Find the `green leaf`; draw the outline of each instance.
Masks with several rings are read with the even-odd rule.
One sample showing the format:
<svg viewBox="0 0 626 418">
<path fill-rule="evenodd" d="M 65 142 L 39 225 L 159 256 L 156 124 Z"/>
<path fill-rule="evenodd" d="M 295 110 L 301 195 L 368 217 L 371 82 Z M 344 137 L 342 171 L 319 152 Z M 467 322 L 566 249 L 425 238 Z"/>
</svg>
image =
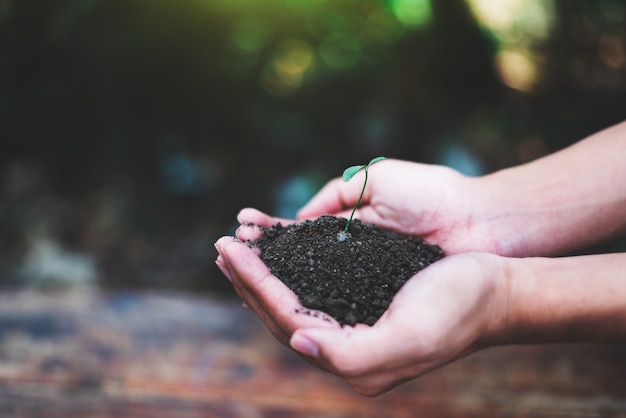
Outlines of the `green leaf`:
<svg viewBox="0 0 626 418">
<path fill-rule="evenodd" d="M 352 166 L 345 169 L 342 177 L 344 182 L 347 182 L 353 178 L 358 172 L 366 167 L 365 165 L 360 165 L 356 166 Z"/>
<path fill-rule="evenodd" d="M 367 165 L 358 165 L 349 167 L 344 170 L 342 177 L 344 182 L 348 182 L 360 171 L 367 168 L 373 164 L 380 161 L 385 159 L 387 157 L 381 156 L 373 158 Z"/>
<path fill-rule="evenodd" d="M 373 158 L 370 162 L 369 162 L 367 166 L 370 166 L 375 163 L 381 161 L 385 159 L 387 157 L 381 156 Z"/>
</svg>

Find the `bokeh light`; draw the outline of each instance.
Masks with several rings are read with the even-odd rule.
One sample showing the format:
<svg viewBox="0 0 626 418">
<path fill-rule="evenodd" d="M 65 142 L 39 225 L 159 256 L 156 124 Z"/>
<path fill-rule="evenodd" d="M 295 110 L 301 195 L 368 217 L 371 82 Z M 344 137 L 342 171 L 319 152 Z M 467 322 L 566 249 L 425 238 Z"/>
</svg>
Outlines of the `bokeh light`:
<svg viewBox="0 0 626 418">
<path fill-rule="evenodd" d="M 300 39 L 291 38 L 283 41 L 277 45 L 272 58 L 261 75 L 261 83 L 266 91 L 271 94 L 277 96 L 285 96 L 294 92 L 303 82 L 308 72 L 314 64 L 315 60 L 313 50 L 308 43 Z"/>
<path fill-rule="evenodd" d="M 604 34 L 598 39 L 598 45 L 599 57 L 606 66 L 615 69 L 619 69 L 623 68 L 626 60 L 626 58 L 623 41 L 616 36 Z"/>
<path fill-rule="evenodd" d="M 510 49 L 506 49 L 499 52 L 496 57 L 496 65 L 501 79 L 506 85 L 514 89 L 522 91 L 529 91 L 533 87 L 537 80 L 537 65 L 533 58 L 525 51 L 518 51 Z"/>
<path fill-rule="evenodd" d="M 503 82 L 511 88 L 522 91 L 530 91 L 540 79 L 541 71 L 533 49 L 548 38 L 554 19 L 554 5 L 552 1 L 532 0 L 468 0 L 471 9 L 480 25 L 490 32 L 496 40 L 499 50 L 494 63 Z"/>
<path fill-rule="evenodd" d="M 391 0 L 390 4 L 393 12 L 397 18 L 405 27 L 412 28 L 416 28 L 426 24 L 432 19 L 432 12 L 429 0 Z"/>
<path fill-rule="evenodd" d="M 393 45 L 399 41 L 410 31 L 427 25 L 433 19 L 429 0 L 411 0 L 365 1 L 357 3 L 348 1 L 328 2 L 324 0 L 239 0 L 225 5 L 205 6 L 216 8 L 230 27 L 230 48 L 224 51 L 220 60 L 221 68 L 232 77 L 241 77 L 256 73 L 261 87 L 267 93 L 275 97 L 290 97 L 308 83 L 332 73 L 347 71 L 362 65 L 382 65 L 391 58 Z"/>
<path fill-rule="evenodd" d="M 501 44 L 521 43 L 526 45 L 546 39 L 550 32 L 554 19 L 554 1 L 536 0 L 466 0 L 479 23 L 493 33 Z"/>
</svg>

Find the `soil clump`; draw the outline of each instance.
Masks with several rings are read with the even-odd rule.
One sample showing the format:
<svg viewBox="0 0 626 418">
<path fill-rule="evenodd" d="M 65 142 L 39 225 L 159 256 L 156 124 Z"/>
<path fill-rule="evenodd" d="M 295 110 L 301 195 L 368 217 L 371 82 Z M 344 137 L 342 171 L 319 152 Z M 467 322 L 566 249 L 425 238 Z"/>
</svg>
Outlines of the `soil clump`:
<svg viewBox="0 0 626 418">
<path fill-rule="evenodd" d="M 260 248 L 261 258 L 271 272 L 288 286 L 299 298 L 304 307 L 324 312 L 336 319 L 341 325 L 354 325 L 358 323 L 373 325 L 387 309 L 393 298 L 407 280 L 422 269 L 444 257 L 441 247 L 427 244 L 423 239 L 407 236 L 354 219 L 349 228 L 350 236 L 342 242 L 338 241 L 337 234 L 344 229 L 348 219 L 326 215 L 314 220 L 309 220 L 284 226 L 279 223 L 270 228 L 263 228 L 262 237 L 250 245 Z"/>
</svg>

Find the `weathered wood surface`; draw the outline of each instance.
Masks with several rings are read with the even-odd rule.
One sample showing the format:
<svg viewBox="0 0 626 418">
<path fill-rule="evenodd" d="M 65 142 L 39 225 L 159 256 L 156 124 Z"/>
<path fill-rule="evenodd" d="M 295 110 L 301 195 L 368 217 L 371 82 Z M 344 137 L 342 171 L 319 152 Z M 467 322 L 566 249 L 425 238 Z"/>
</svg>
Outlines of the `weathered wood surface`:
<svg viewBox="0 0 626 418">
<path fill-rule="evenodd" d="M 271 417 L 359 418 L 375 417 L 626 417 L 626 346 L 580 346 L 512 347 L 487 350 L 402 386 L 378 398 L 370 399 L 358 396 L 337 378 L 319 371 L 276 342 L 253 315 L 238 304 L 201 297 L 128 293 L 107 294 L 78 292 L 50 295 L 31 292 L 3 293 L 0 298 L 0 417 L 218 417 Z"/>
</svg>

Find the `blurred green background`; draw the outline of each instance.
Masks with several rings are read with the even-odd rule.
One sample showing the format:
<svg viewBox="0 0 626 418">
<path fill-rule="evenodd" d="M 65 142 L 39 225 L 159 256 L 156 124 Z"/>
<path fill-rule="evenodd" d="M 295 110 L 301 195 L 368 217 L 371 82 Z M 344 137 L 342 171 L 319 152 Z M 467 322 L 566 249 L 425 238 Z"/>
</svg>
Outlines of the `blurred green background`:
<svg viewBox="0 0 626 418">
<path fill-rule="evenodd" d="M 215 265 L 214 240 L 235 229 L 238 209 L 249 205 L 280 216 L 289 216 L 329 179 L 339 175 L 346 166 L 365 162 L 377 155 L 451 166 L 474 176 L 540 157 L 623 119 L 626 108 L 626 7 L 623 0 L 121 0 L 0 0 L 0 285 L 5 286 L 139 288 L 232 294 Z"/>
</svg>

